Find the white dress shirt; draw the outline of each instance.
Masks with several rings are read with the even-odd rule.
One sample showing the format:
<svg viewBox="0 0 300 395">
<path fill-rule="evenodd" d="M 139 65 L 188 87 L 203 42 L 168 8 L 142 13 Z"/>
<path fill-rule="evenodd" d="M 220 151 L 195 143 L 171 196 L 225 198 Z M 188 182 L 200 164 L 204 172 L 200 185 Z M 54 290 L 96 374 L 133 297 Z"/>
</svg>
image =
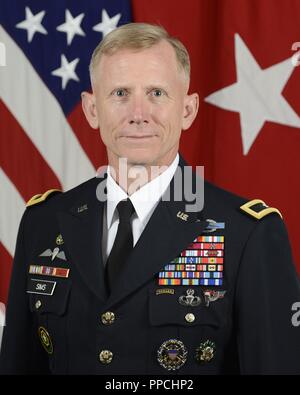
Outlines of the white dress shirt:
<svg viewBox="0 0 300 395">
<path fill-rule="evenodd" d="M 133 236 L 133 243 L 136 244 L 146 226 L 158 203 L 161 197 L 169 185 L 174 175 L 178 165 L 179 159 L 178 153 L 169 167 L 158 176 L 144 185 L 130 196 L 117 184 L 111 175 L 110 168 L 108 165 L 107 174 L 107 201 L 103 217 L 103 235 L 102 240 L 103 262 L 105 263 L 110 253 L 116 236 L 119 222 L 118 213 L 116 209 L 117 204 L 122 200 L 129 198 L 134 206 L 135 212 L 132 216 L 131 220 Z"/>
</svg>

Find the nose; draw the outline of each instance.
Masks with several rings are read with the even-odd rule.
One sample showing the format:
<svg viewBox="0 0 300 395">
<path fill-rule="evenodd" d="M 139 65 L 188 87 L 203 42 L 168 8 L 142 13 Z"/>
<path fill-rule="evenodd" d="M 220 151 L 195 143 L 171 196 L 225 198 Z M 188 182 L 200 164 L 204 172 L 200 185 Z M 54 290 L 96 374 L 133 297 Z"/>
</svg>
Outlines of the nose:
<svg viewBox="0 0 300 395">
<path fill-rule="evenodd" d="M 144 123 L 149 123 L 149 110 L 148 105 L 145 98 L 140 95 L 134 95 L 136 96 L 132 97 L 131 107 L 129 115 L 129 124 L 135 124 L 140 125 Z"/>
</svg>

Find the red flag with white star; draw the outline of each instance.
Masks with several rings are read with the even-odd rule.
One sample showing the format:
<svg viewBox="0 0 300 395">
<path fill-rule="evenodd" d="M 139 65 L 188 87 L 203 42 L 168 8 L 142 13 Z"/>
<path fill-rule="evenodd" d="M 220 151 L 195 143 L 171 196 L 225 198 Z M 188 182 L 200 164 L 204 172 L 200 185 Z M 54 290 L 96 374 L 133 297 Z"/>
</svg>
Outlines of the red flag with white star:
<svg viewBox="0 0 300 395">
<path fill-rule="evenodd" d="M 135 0 L 134 17 L 140 21 L 145 20 L 164 25 L 172 34 L 181 38 L 190 51 L 192 64 L 192 78 L 191 91 L 200 92 L 200 108 L 198 118 L 190 131 L 184 132 L 181 144 L 181 151 L 186 159 L 193 164 L 204 164 L 206 178 L 224 188 L 245 197 L 262 199 L 270 206 L 276 207 L 280 210 L 287 225 L 297 266 L 300 272 L 300 249 L 298 241 L 299 226 L 298 199 L 300 192 L 299 176 L 300 164 L 298 151 L 300 147 L 300 102 L 299 98 L 300 70 L 297 52 L 300 47 L 300 2 L 296 0 L 220 0 L 216 1 L 204 0 L 190 0 L 182 6 L 176 6 L 170 1 L 152 1 L 150 6 Z"/>
</svg>

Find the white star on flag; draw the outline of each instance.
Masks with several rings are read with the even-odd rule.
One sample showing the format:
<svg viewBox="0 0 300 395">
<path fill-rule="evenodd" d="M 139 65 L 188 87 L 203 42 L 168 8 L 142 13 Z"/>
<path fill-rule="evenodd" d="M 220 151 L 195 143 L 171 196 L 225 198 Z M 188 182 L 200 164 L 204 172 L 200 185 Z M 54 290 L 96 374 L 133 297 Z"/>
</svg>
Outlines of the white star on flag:
<svg viewBox="0 0 300 395">
<path fill-rule="evenodd" d="M 79 79 L 76 73 L 75 74 L 75 69 L 79 61 L 79 57 L 75 59 L 69 63 L 67 59 L 63 53 L 61 56 L 61 67 L 51 72 L 52 75 L 63 78 L 62 79 L 62 87 L 63 91 L 65 89 L 67 84 L 71 79 L 77 81 L 79 81 Z"/>
<path fill-rule="evenodd" d="M 243 154 L 247 155 L 266 120 L 276 123 L 294 127 L 300 127 L 300 118 L 287 101 L 281 94 L 294 69 L 293 63 L 290 58 L 264 69 L 261 68 L 239 35 L 235 33 L 235 55 L 237 74 L 237 82 L 213 93 L 206 97 L 205 101 L 226 110 L 234 111 L 240 113 L 241 130 L 243 149 Z"/>
<path fill-rule="evenodd" d="M 26 15 L 25 20 L 17 24 L 16 27 L 20 29 L 24 29 L 27 30 L 27 36 L 28 42 L 31 42 L 36 32 L 38 32 L 44 34 L 48 34 L 46 29 L 43 27 L 41 23 L 43 18 L 45 14 L 45 11 L 42 11 L 35 15 L 33 15 L 29 7 L 26 7 L 25 10 Z"/>
<path fill-rule="evenodd" d="M 103 37 L 112 31 L 116 28 L 119 21 L 121 17 L 121 13 L 116 14 L 111 19 L 104 8 L 102 11 L 102 22 L 101 22 L 93 27 L 93 31 L 94 30 L 103 34 Z"/>
<path fill-rule="evenodd" d="M 85 34 L 80 25 L 85 14 L 83 13 L 79 14 L 78 16 L 74 18 L 71 13 L 68 9 L 66 9 L 65 14 L 65 23 L 58 25 L 56 29 L 61 32 L 65 32 L 67 35 L 67 44 L 70 45 L 75 35 L 85 36 Z"/>
</svg>

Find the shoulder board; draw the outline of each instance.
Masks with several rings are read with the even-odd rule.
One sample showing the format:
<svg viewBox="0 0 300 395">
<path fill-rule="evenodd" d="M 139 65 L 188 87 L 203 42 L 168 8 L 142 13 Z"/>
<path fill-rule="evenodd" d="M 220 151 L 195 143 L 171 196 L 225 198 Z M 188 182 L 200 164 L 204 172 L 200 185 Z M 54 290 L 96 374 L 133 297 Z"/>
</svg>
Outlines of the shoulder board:
<svg viewBox="0 0 300 395">
<path fill-rule="evenodd" d="M 35 195 L 27 202 L 26 207 L 32 206 L 33 205 L 38 204 L 44 201 L 51 195 L 55 193 L 61 192 L 60 190 L 56 189 L 52 189 L 47 191 L 43 194 L 39 194 Z"/>
<path fill-rule="evenodd" d="M 282 215 L 280 212 L 277 208 L 269 207 L 261 200 L 257 199 L 255 199 L 248 202 L 241 206 L 240 207 L 241 210 L 245 212 L 249 215 L 259 220 L 268 215 L 272 213 L 277 213 L 282 219 Z"/>
</svg>

